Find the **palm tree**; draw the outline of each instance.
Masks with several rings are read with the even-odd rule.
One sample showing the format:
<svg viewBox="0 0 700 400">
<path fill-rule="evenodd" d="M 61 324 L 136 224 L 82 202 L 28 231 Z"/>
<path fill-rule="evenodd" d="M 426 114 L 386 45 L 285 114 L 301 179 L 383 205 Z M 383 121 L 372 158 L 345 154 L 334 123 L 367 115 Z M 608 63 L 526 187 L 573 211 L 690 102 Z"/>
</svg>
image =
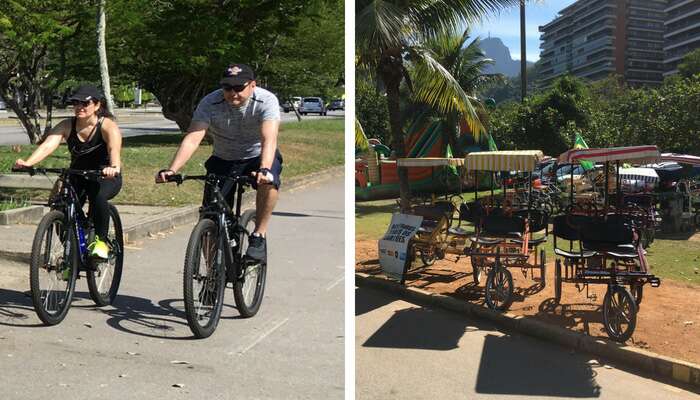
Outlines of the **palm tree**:
<svg viewBox="0 0 700 400">
<path fill-rule="evenodd" d="M 469 29 L 465 29 L 463 33 L 446 33 L 430 40 L 426 44 L 433 52 L 441 64 L 454 78 L 462 89 L 470 96 L 470 100 L 475 98 L 477 89 L 482 85 L 493 82 L 503 82 L 505 77 L 501 74 L 487 74 L 481 73 L 485 68 L 494 63 L 492 59 L 487 58 L 480 47 L 480 42 L 478 38 L 474 39 L 467 45 L 469 38 Z M 456 157 L 460 157 L 464 155 L 461 147 L 457 145 L 459 120 L 463 116 L 458 110 L 452 110 L 444 114 L 443 119 L 447 128 L 445 133 L 447 141 L 450 145 Z M 430 80 L 419 76 L 414 84 L 418 91 L 424 90 L 423 87 L 430 84 Z M 480 103 L 475 103 L 480 124 L 484 125 L 484 119 L 485 111 Z M 481 131 L 471 131 L 477 140 Z"/>
<path fill-rule="evenodd" d="M 454 31 L 460 27 L 476 21 L 486 14 L 517 4 L 519 0 L 356 0 L 356 52 L 358 69 L 365 69 L 381 81 L 386 91 L 393 150 L 398 158 L 406 156 L 400 109 L 400 87 L 404 79 L 411 90 L 412 84 L 406 65 L 414 66 L 416 75 L 422 79 L 429 79 L 431 84 L 413 93 L 415 98 L 430 105 L 440 112 L 459 111 L 468 122 L 473 131 L 480 131 L 482 127 L 469 97 L 454 78 L 422 43 L 447 31 Z M 409 190 L 407 172 L 405 168 L 398 168 L 402 211 L 408 210 Z"/>
</svg>

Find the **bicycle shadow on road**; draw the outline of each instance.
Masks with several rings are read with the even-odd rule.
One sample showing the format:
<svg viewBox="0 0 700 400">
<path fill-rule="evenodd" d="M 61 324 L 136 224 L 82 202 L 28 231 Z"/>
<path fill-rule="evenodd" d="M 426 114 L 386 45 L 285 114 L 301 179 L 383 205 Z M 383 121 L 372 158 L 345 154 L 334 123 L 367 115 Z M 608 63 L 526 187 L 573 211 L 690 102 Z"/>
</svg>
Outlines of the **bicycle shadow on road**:
<svg viewBox="0 0 700 400">
<path fill-rule="evenodd" d="M 119 295 L 111 307 L 99 308 L 93 305 L 84 307 L 92 307 L 108 316 L 107 325 L 119 331 L 136 335 L 154 338 L 176 340 L 190 340 L 195 338 L 187 327 L 186 317 L 183 310 L 175 306 L 176 303 L 181 303 L 183 299 L 164 299 L 155 303 L 149 299 L 127 295 Z M 88 296 L 84 293 L 75 293 L 81 297 Z"/>
<path fill-rule="evenodd" d="M 0 288 L 0 325 L 22 327 L 40 327 L 45 326 L 38 321 L 33 306 L 32 299 L 23 292 L 7 289 Z"/>
</svg>

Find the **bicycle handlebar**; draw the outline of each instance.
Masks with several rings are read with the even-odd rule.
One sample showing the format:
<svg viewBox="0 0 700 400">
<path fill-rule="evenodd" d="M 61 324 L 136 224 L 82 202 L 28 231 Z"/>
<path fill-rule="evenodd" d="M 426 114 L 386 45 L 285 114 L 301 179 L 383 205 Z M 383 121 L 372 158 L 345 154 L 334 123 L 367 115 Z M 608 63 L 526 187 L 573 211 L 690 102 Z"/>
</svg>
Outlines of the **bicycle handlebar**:
<svg viewBox="0 0 700 400">
<path fill-rule="evenodd" d="M 175 174 L 166 176 L 166 180 L 163 182 L 156 182 L 159 183 L 176 182 L 178 185 L 187 180 L 206 180 L 212 178 L 217 179 L 230 180 L 239 183 L 248 184 L 252 184 L 257 180 L 251 176 L 237 176 L 233 177 L 229 176 L 212 174 L 202 175 L 191 175 Z"/>
<path fill-rule="evenodd" d="M 20 172 L 27 173 L 32 176 L 38 173 L 41 174 L 52 173 L 74 175 L 83 176 L 89 178 L 99 178 L 103 177 L 102 170 L 85 170 L 65 168 L 40 168 L 30 167 L 16 168 L 14 167 L 10 170 L 13 172 Z M 120 174 L 115 175 L 119 176 Z"/>
</svg>

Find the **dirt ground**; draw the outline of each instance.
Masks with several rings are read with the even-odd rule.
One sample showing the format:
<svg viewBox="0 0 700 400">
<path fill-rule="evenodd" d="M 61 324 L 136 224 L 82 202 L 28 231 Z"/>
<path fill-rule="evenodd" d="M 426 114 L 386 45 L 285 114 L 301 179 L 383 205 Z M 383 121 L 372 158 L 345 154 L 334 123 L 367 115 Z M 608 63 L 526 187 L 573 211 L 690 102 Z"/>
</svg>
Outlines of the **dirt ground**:
<svg viewBox="0 0 700 400">
<path fill-rule="evenodd" d="M 656 288 L 645 285 L 634 334 L 627 344 L 660 354 L 700 364 L 700 288 L 662 279 L 661 285 Z M 595 337 L 608 338 L 602 323 L 602 304 L 606 289 L 605 285 L 589 285 L 587 291 L 583 286 L 580 291 L 574 283 L 563 282 L 561 304 L 553 308 L 554 288 L 554 261 L 547 262 L 546 285 L 541 287 L 538 270 L 534 270 L 534 280 L 530 274 L 524 276 L 520 268 L 509 268 L 514 278 L 515 300 L 508 311 L 518 315 L 532 316 L 543 321 L 554 323 L 571 330 L 583 332 Z M 484 306 L 483 295 L 485 276 L 477 287 L 473 282 L 471 266 L 468 257 L 462 257 L 456 262 L 456 256 L 447 255 L 445 259 L 436 262 L 433 266 L 410 273 L 406 281 L 407 285 L 450 296 Z M 357 240 L 356 245 L 356 271 L 373 274 L 380 273 L 376 240 Z M 417 267 L 421 261 L 417 261 L 412 267 Z"/>
</svg>

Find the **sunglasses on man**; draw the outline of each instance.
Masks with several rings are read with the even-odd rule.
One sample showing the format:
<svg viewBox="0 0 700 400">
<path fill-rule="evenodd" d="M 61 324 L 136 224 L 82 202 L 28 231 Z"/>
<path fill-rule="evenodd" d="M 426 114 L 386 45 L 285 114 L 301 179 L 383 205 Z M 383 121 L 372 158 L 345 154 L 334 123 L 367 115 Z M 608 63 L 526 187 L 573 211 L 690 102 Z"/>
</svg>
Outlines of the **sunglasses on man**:
<svg viewBox="0 0 700 400">
<path fill-rule="evenodd" d="M 92 103 L 91 101 L 87 101 L 71 100 L 70 103 L 73 107 L 79 107 L 77 106 L 86 107 Z"/>
<path fill-rule="evenodd" d="M 250 82 L 246 83 L 241 85 L 229 85 L 225 84 L 221 86 L 224 91 L 233 91 L 237 93 L 243 92 Z"/>
</svg>

